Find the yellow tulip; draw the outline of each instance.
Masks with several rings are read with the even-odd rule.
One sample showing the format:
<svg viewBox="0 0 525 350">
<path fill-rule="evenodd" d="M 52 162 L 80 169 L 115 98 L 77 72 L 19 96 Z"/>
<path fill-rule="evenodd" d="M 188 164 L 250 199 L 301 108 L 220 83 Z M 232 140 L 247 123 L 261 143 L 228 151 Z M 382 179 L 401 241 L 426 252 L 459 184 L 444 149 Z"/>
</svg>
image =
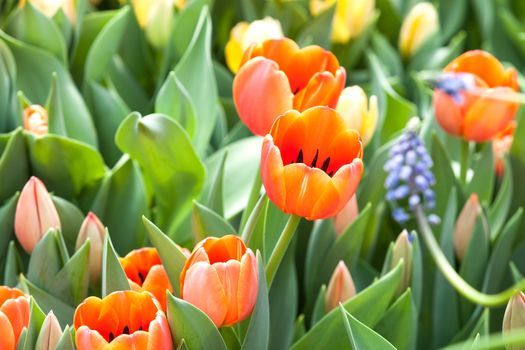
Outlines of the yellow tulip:
<svg viewBox="0 0 525 350">
<path fill-rule="evenodd" d="M 310 11 L 313 16 L 317 16 L 335 4 L 336 7 L 332 25 L 332 41 L 336 43 L 346 43 L 351 39 L 359 36 L 368 25 L 373 15 L 375 6 L 375 0 L 310 0 Z"/>
<path fill-rule="evenodd" d="M 356 85 L 343 89 L 338 101 L 336 108 L 336 110 L 345 120 L 348 127 L 356 130 L 360 133 L 363 144 L 366 145 L 371 140 L 377 125 L 378 112 L 377 99 L 373 94 L 367 102 L 367 96 L 360 86 Z"/>
<path fill-rule="evenodd" d="M 240 22 L 231 29 L 229 40 L 226 45 L 225 50 L 225 54 L 226 62 L 230 70 L 235 73 L 239 70 L 241 61 L 245 50 L 253 43 L 258 43 L 270 39 L 278 39 L 284 37 L 282 29 L 279 21 L 269 17 L 265 17 L 264 19 L 251 22 L 253 23 L 244 22 Z"/>
<path fill-rule="evenodd" d="M 434 6 L 430 3 L 426 2 L 422 2 L 414 6 L 404 20 L 401 29 L 399 39 L 399 48 L 403 57 L 409 57 L 415 54 L 428 39 L 438 31 L 439 27 L 439 20 L 437 12 Z"/>
<path fill-rule="evenodd" d="M 72 24 L 76 23 L 76 0 L 29 0 L 29 3 L 35 8 L 46 16 L 50 18 L 52 17 L 61 9 Z M 27 0 L 20 0 L 20 6 L 24 7 Z"/>
</svg>

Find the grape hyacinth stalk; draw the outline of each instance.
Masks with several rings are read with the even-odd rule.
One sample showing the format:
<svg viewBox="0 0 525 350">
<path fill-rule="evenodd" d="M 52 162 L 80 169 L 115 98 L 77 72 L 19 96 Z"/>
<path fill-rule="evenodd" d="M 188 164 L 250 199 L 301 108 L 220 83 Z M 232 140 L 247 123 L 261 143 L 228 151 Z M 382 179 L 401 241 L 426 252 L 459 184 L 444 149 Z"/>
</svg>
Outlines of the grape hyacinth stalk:
<svg viewBox="0 0 525 350">
<path fill-rule="evenodd" d="M 413 217 L 417 206 L 421 206 L 426 211 L 430 211 L 434 209 L 435 205 L 435 194 L 432 187 L 435 183 L 435 178 L 431 170 L 433 163 L 431 158 L 417 133 L 419 126 L 419 122 L 418 118 L 413 118 L 409 123 L 407 130 L 399 139 L 397 143 L 390 149 L 390 159 L 385 163 L 384 170 L 389 173 L 385 181 L 385 186 L 387 190 L 386 199 L 393 205 L 392 216 L 399 224 L 403 224 Z M 440 220 L 437 215 L 431 213 L 426 217 L 431 224 L 439 224 Z"/>
</svg>

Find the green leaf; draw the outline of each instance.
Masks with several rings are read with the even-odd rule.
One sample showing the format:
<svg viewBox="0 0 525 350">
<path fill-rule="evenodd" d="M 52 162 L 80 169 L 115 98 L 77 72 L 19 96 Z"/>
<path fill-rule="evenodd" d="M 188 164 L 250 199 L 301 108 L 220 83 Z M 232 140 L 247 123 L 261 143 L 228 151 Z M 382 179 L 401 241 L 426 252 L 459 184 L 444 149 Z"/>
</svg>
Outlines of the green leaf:
<svg viewBox="0 0 525 350">
<path fill-rule="evenodd" d="M 104 179 L 92 203 L 91 211 L 93 211 L 108 228 L 113 242 L 118 253 L 123 256 L 133 249 L 138 248 L 144 245 L 145 233 L 142 223 L 141 218 L 147 211 L 147 205 L 146 190 L 143 177 L 138 166 L 129 157 L 125 156 L 120 160 Z M 123 221 L 122 213 L 126 213 L 127 218 Z"/>
<path fill-rule="evenodd" d="M 403 350 L 408 350 L 416 348 L 418 329 L 418 310 L 412 298 L 412 294 L 410 289 L 407 289 L 386 312 L 375 328 L 377 332 L 383 336 L 387 340 L 398 349 Z"/>
<path fill-rule="evenodd" d="M 9 244 L 6 257 L 5 259 L 4 276 L 3 284 L 10 287 L 16 287 L 19 283 L 19 275 L 23 272 L 24 268 L 20 255 L 18 252 L 14 241 L 11 241 Z"/>
<path fill-rule="evenodd" d="M 38 305 L 33 297 L 30 298 L 29 313 L 29 323 L 27 327 L 27 332 L 23 340 L 18 342 L 17 349 L 26 350 L 31 350 L 35 348 L 35 344 L 37 339 L 40 332 L 41 327 L 45 319 L 45 315 Z"/>
<path fill-rule="evenodd" d="M 439 12 L 440 30 L 443 40 L 448 40 L 462 28 L 465 21 L 467 17 L 468 1 L 444 0 L 440 1 Z"/>
<path fill-rule="evenodd" d="M 63 333 L 58 342 L 55 350 L 75 350 L 73 331 L 73 328 L 69 328 L 71 327 L 68 325 L 64 328 Z"/>
<path fill-rule="evenodd" d="M 248 217 L 245 225 L 242 231 L 241 236 L 246 245 L 253 250 L 259 250 L 264 257 L 265 255 L 265 242 L 266 220 L 268 205 L 268 196 L 262 196 L 258 201 Z"/>
<path fill-rule="evenodd" d="M 344 307 L 340 304 L 339 310 L 343 318 L 344 324 L 352 349 L 356 350 L 377 349 L 396 349 L 392 344 L 361 322 L 344 309 Z"/>
<path fill-rule="evenodd" d="M 57 87 L 57 78 L 56 74 L 53 74 L 49 95 L 45 107 L 48 113 L 48 119 L 49 133 L 50 133 L 62 136 L 67 136 L 67 132 L 66 130 L 62 108 L 61 99 Z"/>
<path fill-rule="evenodd" d="M 186 131 L 191 138 L 195 137 L 196 119 L 196 109 L 188 92 L 184 86 L 177 77 L 174 72 L 170 72 L 170 73 L 159 91 L 155 101 L 155 112 L 167 115 L 168 116 L 179 123 Z"/>
<path fill-rule="evenodd" d="M 209 236 L 220 237 L 230 234 L 236 234 L 235 229 L 231 226 L 229 222 L 224 219 L 210 209 L 194 201 L 192 215 L 192 229 L 196 243 Z"/>
<path fill-rule="evenodd" d="M 102 271 L 101 275 L 102 287 L 102 298 L 115 291 L 129 290 L 130 288 L 128 280 L 124 271 L 120 263 L 117 255 L 114 249 L 108 232 L 106 232 L 104 245 L 102 255 Z"/>
<path fill-rule="evenodd" d="M 220 164 L 220 166 L 217 172 L 213 178 L 215 179 L 210 189 L 207 202 L 207 206 L 218 214 L 222 216 L 224 215 L 224 196 L 223 192 L 224 182 L 224 174 L 225 164 L 228 154 L 227 150 L 223 153 L 223 158 Z"/>
<path fill-rule="evenodd" d="M 4 41 L 9 47 L 15 59 L 18 71 L 24 72 L 24 74 L 17 74 L 16 79 L 17 88 L 22 91 L 30 100 L 43 105 L 48 94 L 48 87 L 51 86 L 51 81 L 53 73 L 57 73 L 57 88 L 61 97 L 62 107 L 67 134 L 73 138 L 93 146 L 97 146 L 97 141 L 95 129 L 88 110 L 68 71 L 61 62 L 48 52 L 42 49 L 30 46 L 0 31 L 0 39 Z M 36 80 L 39 84 L 34 84 Z"/>
<path fill-rule="evenodd" d="M 322 285 L 320 289 L 319 293 L 316 299 L 313 310 L 310 323 L 311 326 L 315 325 L 319 320 L 325 316 L 327 312 L 326 309 L 326 304 L 325 300 L 326 296 L 326 285 Z"/>
<path fill-rule="evenodd" d="M 515 211 L 520 207 L 525 207 L 525 187 L 522 186 L 521 179 L 525 178 L 525 109 L 521 109 L 516 118 L 517 120 L 517 127 L 515 131 L 514 137 L 510 153 L 511 166 L 513 183 L 512 190 L 513 188 L 511 211 Z"/>
<path fill-rule="evenodd" d="M 181 299 L 175 297 L 168 293 L 167 298 L 167 314 L 175 345 L 178 346 L 184 340 L 188 349 L 226 350 L 227 348 L 218 330 L 207 315 L 191 304 Z"/>
<path fill-rule="evenodd" d="M 334 4 L 311 20 L 306 23 L 296 39 L 296 41 L 300 47 L 316 44 L 326 49 L 330 49 L 332 32 L 332 23 L 337 5 Z"/>
<path fill-rule="evenodd" d="M 506 221 L 509 210 L 511 205 L 511 201 L 513 197 L 513 173 L 511 170 L 509 161 L 505 159 L 505 167 L 506 171 L 504 171 L 503 178 L 495 199 L 488 211 L 488 219 L 491 230 L 491 239 L 494 241 L 498 236 Z"/>
<path fill-rule="evenodd" d="M 61 270 L 54 276 L 55 283 L 49 291 L 53 295 L 59 298 L 70 305 L 77 305 L 83 301 L 88 295 L 89 274 L 89 243 L 85 242 L 79 249 L 67 262 Z"/>
<path fill-rule="evenodd" d="M 0 186 L 0 203 L 11 197 L 15 192 L 23 187 L 29 177 L 29 170 L 27 158 L 27 150 L 22 130 L 18 129 L 8 134 L 4 135 L 0 135 L 0 177 L 2 180 L 2 186 Z"/>
<path fill-rule="evenodd" d="M 392 270 L 348 301 L 343 304 L 344 309 L 359 319 L 365 325 L 369 327 L 375 326 L 382 316 L 389 305 L 400 282 L 404 264 L 400 263 Z M 309 332 L 292 346 L 292 350 L 309 349 L 343 349 L 347 344 L 344 329 L 344 321 L 340 310 L 333 310 L 311 328 Z"/>
<path fill-rule="evenodd" d="M 8 46 L 0 39 L 0 115 L 4 116 L 0 120 L 0 132 L 3 132 L 14 129 L 20 122 L 16 117 L 17 98 L 16 97 L 16 69 L 15 60 Z"/>
<path fill-rule="evenodd" d="M 195 109 L 196 117 L 196 128 L 193 140 L 196 149 L 199 154 L 203 154 L 206 150 L 216 122 L 216 103 L 218 98 L 211 56 L 211 23 L 209 15 L 208 8 L 204 7 L 200 13 L 199 20 L 194 30 L 194 36 L 183 56 L 174 69 L 175 74 L 185 88 L 192 99 Z"/>
<path fill-rule="evenodd" d="M 56 274 L 62 269 L 68 258 L 67 254 L 61 246 L 59 234 L 56 230 L 50 229 L 38 243 L 32 251 L 27 272 L 27 277 L 29 280 L 45 290 L 51 290 L 56 282 L 55 279 Z"/>
<path fill-rule="evenodd" d="M 270 315 L 267 286 L 264 267 L 264 262 L 262 258 L 261 253 L 257 250 L 258 276 L 258 292 L 255 306 L 249 321 L 242 345 L 241 350 L 264 350 L 268 349 L 269 337 Z"/>
<path fill-rule="evenodd" d="M 175 296 L 180 296 L 180 276 L 186 262 L 187 258 L 176 244 L 165 235 L 161 230 L 145 217 L 142 218 L 142 219 L 150 240 L 158 252 L 171 284 L 173 287 Z"/>
<path fill-rule="evenodd" d="M 29 148 L 29 155 L 31 167 L 33 174 L 42 180 L 46 185 L 48 190 L 56 192 L 59 195 L 66 198 L 70 198 L 78 196 L 86 187 L 94 184 L 104 176 L 106 171 L 103 160 L 99 153 L 93 148 L 83 143 L 70 139 L 55 135 L 46 135 L 41 137 L 37 137 L 27 134 L 26 141 Z"/>
<path fill-rule="evenodd" d="M 478 195 L 480 202 L 484 207 L 491 202 L 493 193 L 495 172 L 494 169 L 494 159 L 492 151 L 492 143 L 489 142 L 484 145 L 477 159 L 474 160 L 474 164 L 472 168 L 474 174 L 470 182 L 467 187 L 467 196 L 474 192 Z"/>
<path fill-rule="evenodd" d="M 61 232 L 63 236 L 68 252 L 74 252 L 75 250 L 77 237 L 85 217 L 83 213 L 74 205 L 66 200 L 56 196 L 52 196 L 53 202 L 56 208 L 60 219 L 61 227 Z"/>
<path fill-rule="evenodd" d="M 4 262 L 8 251 L 8 247 L 11 240 L 15 237 L 14 232 L 14 220 L 18 198 L 18 194 L 13 195 L 7 202 L 0 207 L 0 261 Z M 2 266 L 1 262 L 0 266 Z"/>
<path fill-rule="evenodd" d="M 192 201 L 199 195 L 204 182 L 205 170 L 201 162 L 191 144 L 187 134 L 178 124 L 164 115 L 152 114 L 141 119 L 139 114 L 133 112 L 121 125 L 117 131 L 116 142 L 120 149 L 129 154 L 133 159 L 137 160 L 150 180 L 154 190 L 158 213 L 157 221 L 160 227 L 173 236 L 176 230 L 191 209 Z"/>
</svg>

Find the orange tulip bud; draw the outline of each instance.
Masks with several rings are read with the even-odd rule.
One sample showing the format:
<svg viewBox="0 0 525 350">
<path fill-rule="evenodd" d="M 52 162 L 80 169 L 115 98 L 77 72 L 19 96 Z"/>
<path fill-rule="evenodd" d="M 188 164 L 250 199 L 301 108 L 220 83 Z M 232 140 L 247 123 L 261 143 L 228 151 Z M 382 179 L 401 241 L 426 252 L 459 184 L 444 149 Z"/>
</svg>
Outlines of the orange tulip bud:
<svg viewBox="0 0 525 350">
<path fill-rule="evenodd" d="M 309 220 L 323 219 L 334 216 L 341 210 L 354 194 L 363 172 L 362 153 L 362 145 L 358 132 L 347 128 L 344 119 L 334 110 L 327 107 L 313 107 L 301 113 L 294 110 L 289 111 L 276 120 L 269 134 L 263 140 L 261 159 L 261 177 L 269 199 L 285 212 L 305 217 Z"/>
<path fill-rule="evenodd" d="M 10 288 L 6 286 L 0 286 L 0 349 L 15 350 L 19 337 L 23 329 L 29 325 L 29 297 L 21 291 L 15 288 Z"/>
<path fill-rule="evenodd" d="M 519 330 L 523 331 L 525 328 L 525 294 L 520 291 L 513 296 L 509 301 L 506 308 L 503 320 L 502 330 L 503 334 L 507 334 Z M 520 350 L 524 347 L 520 345 L 521 346 L 513 346 L 507 347 L 507 350 Z"/>
<path fill-rule="evenodd" d="M 460 101 L 440 89 L 434 90 L 433 103 L 437 121 L 444 130 L 452 135 L 461 136 L 466 140 L 480 142 L 490 140 L 505 129 L 513 119 L 519 107 L 519 103 L 496 98 L 502 95 L 515 93 L 518 89 L 517 71 L 513 68 L 505 69 L 497 59 L 489 53 L 481 50 L 474 50 L 465 53 L 455 59 L 445 67 L 444 72 L 453 73 L 465 73 L 473 76 L 475 93 L 467 89 L 460 94 Z"/>
<path fill-rule="evenodd" d="M 48 115 L 46 109 L 39 105 L 32 105 L 25 108 L 23 112 L 23 126 L 25 130 L 36 135 L 44 135 L 48 133 Z"/>
<path fill-rule="evenodd" d="M 197 244 L 190 257 L 186 263 L 180 277 L 181 291 L 181 298 L 191 303 L 207 314 L 217 327 L 233 325 L 247 318 L 252 312 L 257 298 L 258 288 L 257 260 L 251 249 L 247 248 L 242 240 L 234 235 L 227 235 L 220 238 L 209 237 Z"/>
<path fill-rule="evenodd" d="M 90 241 L 90 253 L 89 257 L 90 275 L 90 279 L 91 283 L 95 283 L 99 280 L 101 272 L 103 243 L 104 244 L 105 229 L 102 223 L 94 213 L 89 212 L 82 224 L 77 238 L 76 245 L 77 251 L 88 238 Z"/>
<path fill-rule="evenodd" d="M 326 310 L 327 312 L 337 307 L 339 303 L 343 303 L 352 298 L 356 293 L 355 285 L 348 269 L 343 261 L 340 261 L 334 271 L 331 277 L 326 293 L 325 300 Z"/>
<path fill-rule="evenodd" d="M 159 302 L 163 310 L 166 310 L 166 289 L 173 293 L 173 288 L 169 280 L 165 269 L 155 248 L 146 247 L 132 251 L 123 258 L 120 258 L 121 265 L 128 278 L 132 290 L 139 291 L 147 291 L 152 293 Z"/>
<path fill-rule="evenodd" d="M 107 349 L 118 350 L 133 349 L 140 350 L 161 349 L 172 350 L 172 338 L 166 317 L 157 300 L 149 292 L 123 291 L 118 291 L 110 294 L 104 298 L 90 297 L 86 299 L 77 307 L 74 317 L 74 327 L 76 331 L 76 345 L 78 350 L 103 350 Z"/>
<path fill-rule="evenodd" d="M 58 343 L 62 334 L 62 331 L 58 320 L 51 310 L 46 317 L 43 323 L 35 345 L 35 350 L 55 350 Z"/>
<path fill-rule="evenodd" d="M 343 208 L 334 218 L 334 227 L 337 238 L 350 226 L 357 217 L 359 213 L 358 203 L 355 193 L 350 200 L 346 204 Z"/>
<path fill-rule="evenodd" d="M 495 170 L 497 175 L 502 177 L 505 169 L 505 157 L 509 152 L 511 148 L 513 143 L 514 135 L 517 124 L 515 121 L 512 121 L 501 133 L 497 134 L 492 143 L 493 151 L 495 162 Z"/>
<path fill-rule="evenodd" d="M 453 238 L 454 247 L 457 256 L 461 261 L 465 254 L 475 228 L 477 219 L 482 215 L 482 211 L 477 194 L 473 193 L 468 199 L 460 213 L 456 222 Z"/>
<path fill-rule="evenodd" d="M 253 44 L 246 50 L 240 69 L 233 82 L 233 96 L 236 108 L 240 118 L 247 127 L 255 134 L 263 136 L 268 133 L 276 118 L 292 108 L 299 111 L 303 111 L 314 106 L 327 106 L 335 108 L 340 94 L 344 87 L 346 76 L 344 68 L 340 67 L 336 57 L 330 52 L 318 46 L 310 46 L 300 49 L 295 42 L 287 38 L 267 40 L 259 44 Z"/>
<path fill-rule="evenodd" d="M 18 240 L 26 252 L 31 253 L 34 248 L 48 230 L 52 228 L 61 229 L 59 216 L 51 198 L 44 184 L 37 178 L 33 176 L 29 180 L 24 187 L 19 197 L 16 209 L 14 229 Z"/>
</svg>

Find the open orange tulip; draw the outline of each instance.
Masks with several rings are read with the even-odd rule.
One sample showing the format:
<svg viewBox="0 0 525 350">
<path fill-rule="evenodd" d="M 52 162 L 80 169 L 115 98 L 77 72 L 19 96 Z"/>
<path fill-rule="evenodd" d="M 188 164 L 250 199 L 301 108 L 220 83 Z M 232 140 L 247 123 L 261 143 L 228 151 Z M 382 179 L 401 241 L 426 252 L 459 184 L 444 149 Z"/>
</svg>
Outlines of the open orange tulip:
<svg viewBox="0 0 525 350">
<path fill-rule="evenodd" d="M 140 350 L 161 349 L 172 350 L 172 338 L 166 317 L 156 299 L 149 292 L 123 291 L 118 291 L 108 295 L 103 299 L 92 297 L 87 298 L 77 307 L 74 317 L 74 327 L 76 331 L 76 345 L 78 350 L 116 350 L 133 349 Z"/>
<path fill-rule="evenodd" d="M 518 102 L 512 102 L 508 99 L 502 100 L 496 97 L 515 93 L 518 89 L 517 72 L 514 68 L 505 69 L 497 59 L 489 53 L 481 50 L 473 50 L 465 53 L 456 58 L 443 70 L 447 73 L 466 73 L 473 76 L 473 91 L 466 90 L 461 93 L 459 101 L 441 89 L 436 89 L 433 98 L 434 107 L 437 120 L 441 127 L 447 132 L 454 135 L 461 136 L 466 140 L 480 142 L 490 140 L 507 127 L 514 117 L 519 106 Z"/>
<path fill-rule="evenodd" d="M 300 49 L 295 42 L 287 38 L 267 40 L 258 44 L 252 44 L 245 52 L 240 69 L 233 82 L 233 96 L 236 108 L 240 118 L 247 127 L 255 134 L 263 136 L 268 133 L 275 119 L 280 115 L 291 109 L 302 111 L 313 106 L 328 106 L 335 108 L 340 94 L 344 87 L 346 76 L 344 68 L 340 67 L 336 57 L 330 52 L 318 46 L 310 46 Z"/>
<path fill-rule="evenodd" d="M 132 251 L 123 258 L 120 258 L 121 265 L 128 278 L 132 290 L 139 291 L 149 291 L 155 296 L 161 305 L 163 310 L 166 310 L 166 289 L 173 293 L 173 288 L 169 281 L 167 274 L 163 266 L 157 251 L 155 248 L 146 247 Z"/>
<path fill-rule="evenodd" d="M 15 288 L 10 288 L 6 286 L 0 286 L 0 349 L 9 350 L 14 350 L 17 345 L 19 337 L 23 329 L 29 325 L 29 297 L 21 291 Z"/>
<path fill-rule="evenodd" d="M 181 293 L 181 298 L 191 303 L 208 315 L 217 327 L 232 325 L 245 319 L 251 314 L 255 305 L 258 291 L 257 261 L 251 249 L 247 248 L 242 240 L 234 235 L 227 235 L 220 238 L 210 237 L 197 244 L 185 265 L 180 277 Z"/>
<path fill-rule="evenodd" d="M 261 177 L 268 196 L 283 212 L 305 217 L 310 220 L 322 219 L 334 216 L 341 210 L 354 194 L 363 172 L 362 153 L 362 143 L 357 131 L 347 128 L 344 119 L 333 109 L 326 107 L 313 107 L 301 113 L 294 110 L 287 112 L 276 120 L 269 134 L 263 140 L 261 160 Z"/>
</svg>

